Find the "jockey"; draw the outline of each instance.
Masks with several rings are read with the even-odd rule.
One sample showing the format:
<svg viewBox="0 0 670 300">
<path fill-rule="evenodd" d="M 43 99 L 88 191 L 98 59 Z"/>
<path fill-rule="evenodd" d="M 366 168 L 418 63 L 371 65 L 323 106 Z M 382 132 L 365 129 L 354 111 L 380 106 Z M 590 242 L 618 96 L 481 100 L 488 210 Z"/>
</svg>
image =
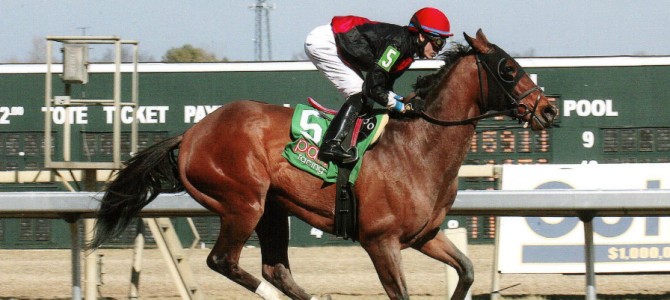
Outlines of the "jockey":
<svg viewBox="0 0 670 300">
<path fill-rule="evenodd" d="M 330 24 L 317 27 L 308 34 L 305 43 L 306 54 L 314 64 L 335 86 L 347 99 L 335 117 L 324 135 L 318 156 L 320 160 L 348 163 L 358 159 L 355 147 L 347 150 L 340 145 L 349 133 L 364 105 L 368 107 L 368 98 L 392 110 L 403 114 L 406 110 L 404 101 L 411 100 L 401 97 L 392 91 L 394 83 L 413 62 L 416 56 L 423 58 L 434 58 L 443 47 L 448 37 L 453 35 L 450 31 L 450 22 L 444 13 L 435 8 L 427 7 L 417 11 L 411 18 L 408 27 L 372 21 L 362 17 L 352 16 L 335 16 Z"/>
</svg>

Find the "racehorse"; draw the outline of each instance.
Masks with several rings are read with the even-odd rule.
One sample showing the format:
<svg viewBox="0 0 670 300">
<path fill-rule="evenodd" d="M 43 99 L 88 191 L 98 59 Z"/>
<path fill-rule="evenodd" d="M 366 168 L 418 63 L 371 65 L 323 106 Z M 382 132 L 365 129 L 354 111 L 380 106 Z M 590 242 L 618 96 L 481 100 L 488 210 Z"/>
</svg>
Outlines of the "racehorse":
<svg viewBox="0 0 670 300">
<path fill-rule="evenodd" d="M 294 282 L 287 253 L 289 232 L 288 215 L 292 215 L 325 232 L 333 233 L 336 187 L 291 166 L 281 154 L 288 141 L 293 109 L 252 101 L 238 101 L 225 105 L 213 112 L 182 134 L 153 145 L 131 158 L 107 187 L 98 212 L 94 238 L 88 246 L 96 249 L 110 238 L 119 235 L 144 207 L 160 193 L 185 191 L 202 205 L 220 217 L 220 234 L 207 259 L 210 268 L 266 299 L 280 299 L 278 291 L 241 268 L 239 260 L 243 246 L 253 232 L 257 233 L 261 249 L 263 278 L 292 299 L 315 299 Z M 558 111 L 514 59 L 494 44 L 479 30 L 474 38 L 464 34 L 469 47 L 463 45 L 448 55 L 445 65 L 435 73 L 420 78 L 415 85 L 416 92 L 425 102 L 423 112 L 414 118 L 403 117 L 390 120 L 381 139 L 363 157 L 363 165 L 354 188 L 358 204 L 359 227 L 355 238 L 369 255 L 388 297 L 392 299 L 408 299 L 409 295 L 401 265 L 401 250 L 411 247 L 454 268 L 460 277 L 452 299 L 463 299 L 475 279 L 471 261 L 450 242 L 444 234 L 439 234 L 440 227 L 457 194 L 457 173 L 467 153 L 478 120 L 491 115 L 492 110 L 503 112 L 530 125 L 534 131 L 550 127 Z"/>
</svg>

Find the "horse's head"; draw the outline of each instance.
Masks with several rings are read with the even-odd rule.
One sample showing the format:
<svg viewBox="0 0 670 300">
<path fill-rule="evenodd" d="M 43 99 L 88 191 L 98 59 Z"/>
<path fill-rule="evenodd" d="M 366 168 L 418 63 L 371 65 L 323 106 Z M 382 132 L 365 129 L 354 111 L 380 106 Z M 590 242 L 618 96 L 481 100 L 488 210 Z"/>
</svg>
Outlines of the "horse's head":
<svg viewBox="0 0 670 300">
<path fill-rule="evenodd" d="M 550 104 L 547 98 L 542 91 L 530 78 L 519 64 L 506 52 L 494 44 L 490 43 L 480 28 L 476 34 L 476 38 L 471 37 L 464 33 L 465 39 L 475 52 L 480 75 L 481 96 L 484 103 L 480 103 L 480 107 L 485 110 L 512 110 L 511 116 L 524 122 L 528 122 L 533 130 L 540 130 L 551 127 L 558 112 L 557 108 Z M 486 73 L 485 79 L 481 74 Z"/>
</svg>

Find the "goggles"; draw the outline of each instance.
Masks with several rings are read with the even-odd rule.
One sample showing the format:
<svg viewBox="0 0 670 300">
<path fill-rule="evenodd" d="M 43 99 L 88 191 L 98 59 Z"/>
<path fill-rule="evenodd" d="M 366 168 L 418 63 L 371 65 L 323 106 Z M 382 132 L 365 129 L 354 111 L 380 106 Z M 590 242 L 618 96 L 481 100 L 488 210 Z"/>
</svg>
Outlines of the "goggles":
<svg viewBox="0 0 670 300">
<path fill-rule="evenodd" d="M 424 35 L 428 40 L 431 44 L 435 50 L 437 52 L 441 51 L 444 46 L 445 46 L 446 42 L 446 38 L 438 37 L 440 36 L 435 36 L 427 34 L 424 34 Z"/>
</svg>

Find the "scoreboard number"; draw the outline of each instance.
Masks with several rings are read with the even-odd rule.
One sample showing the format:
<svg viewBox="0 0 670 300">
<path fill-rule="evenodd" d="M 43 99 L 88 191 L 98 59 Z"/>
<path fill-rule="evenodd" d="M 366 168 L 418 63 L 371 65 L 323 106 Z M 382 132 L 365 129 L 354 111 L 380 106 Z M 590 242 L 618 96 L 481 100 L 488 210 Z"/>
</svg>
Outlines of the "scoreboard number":
<svg viewBox="0 0 670 300">
<path fill-rule="evenodd" d="M 582 133 L 582 137 L 583 145 L 585 148 L 592 148 L 595 142 L 595 136 L 593 132 L 591 131 L 586 131 Z"/>
</svg>

